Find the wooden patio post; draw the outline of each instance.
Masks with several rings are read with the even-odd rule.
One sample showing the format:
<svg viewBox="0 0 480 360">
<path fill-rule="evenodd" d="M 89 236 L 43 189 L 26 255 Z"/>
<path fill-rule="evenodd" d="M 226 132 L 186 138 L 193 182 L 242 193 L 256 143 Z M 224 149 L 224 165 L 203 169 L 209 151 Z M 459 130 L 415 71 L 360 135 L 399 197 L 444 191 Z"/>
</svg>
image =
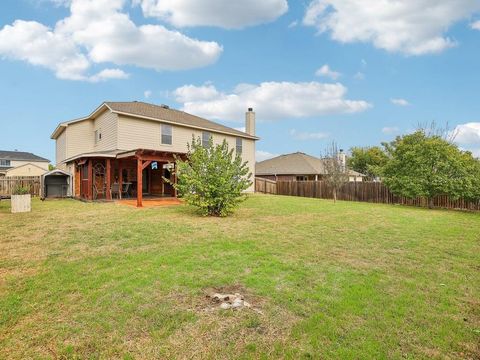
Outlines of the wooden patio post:
<svg viewBox="0 0 480 360">
<path fill-rule="evenodd" d="M 137 207 L 141 207 L 143 206 L 142 202 L 143 198 L 143 163 L 142 159 L 138 158 L 137 161 Z"/>
<path fill-rule="evenodd" d="M 106 159 L 106 198 L 107 200 L 111 200 L 111 159 Z"/>
<path fill-rule="evenodd" d="M 177 170 L 176 163 L 174 163 L 174 169 L 173 167 L 174 173 L 173 172 L 174 177 L 174 185 L 178 184 L 177 183 Z M 176 199 L 177 197 L 177 190 L 175 186 L 173 188 L 173 195 Z"/>
<path fill-rule="evenodd" d="M 123 179 L 123 177 L 122 172 L 123 174 L 122 161 L 120 160 L 118 160 L 118 164 L 119 180 L 119 199 L 122 199 Z"/>
<path fill-rule="evenodd" d="M 88 200 L 92 200 L 93 198 L 93 165 L 92 163 L 93 161 L 90 157 L 88 160 L 88 172 L 87 191 L 87 196 Z"/>
</svg>

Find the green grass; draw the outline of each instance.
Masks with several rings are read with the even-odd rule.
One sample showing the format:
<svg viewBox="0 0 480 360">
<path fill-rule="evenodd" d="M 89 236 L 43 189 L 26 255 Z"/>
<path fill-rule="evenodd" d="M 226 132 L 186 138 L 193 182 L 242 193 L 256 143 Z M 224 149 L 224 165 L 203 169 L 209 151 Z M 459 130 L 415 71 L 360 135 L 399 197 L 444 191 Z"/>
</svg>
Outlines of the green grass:
<svg viewBox="0 0 480 360">
<path fill-rule="evenodd" d="M 33 213 L 10 215 L 8 202 L 0 201 L 0 358 L 246 358 L 396 359 L 405 358 L 480 358 L 480 214 L 347 202 L 333 203 L 329 201 L 293 197 L 253 196 L 230 218 L 201 218 L 188 206 L 139 209 L 112 204 L 91 204 L 72 200 L 33 202 Z M 212 288 L 241 290 L 258 311 L 205 311 L 208 306 L 205 296 Z"/>
</svg>

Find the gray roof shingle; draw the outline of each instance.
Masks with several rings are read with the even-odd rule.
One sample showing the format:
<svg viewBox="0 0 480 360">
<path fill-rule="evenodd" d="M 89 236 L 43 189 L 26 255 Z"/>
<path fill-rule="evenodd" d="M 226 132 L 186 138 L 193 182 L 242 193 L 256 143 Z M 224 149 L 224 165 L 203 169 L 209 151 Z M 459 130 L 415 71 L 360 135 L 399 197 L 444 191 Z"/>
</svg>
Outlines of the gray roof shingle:
<svg viewBox="0 0 480 360">
<path fill-rule="evenodd" d="M 257 138 L 246 133 L 217 123 L 191 114 L 164 106 L 157 105 L 141 102 L 133 101 L 135 102 L 105 102 L 106 105 L 114 112 L 126 113 L 139 116 L 162 120 L 187 126 L 193 126 L 234 135 L 252 138 Z"/>
<path fill-rule="evenodd" d="M 300 152 L 282 155 L 277 157 L 256 163 L 256 175 L 321 175 L 327 173 L 324 163 L 325 160 Z M 363 175 L 352 170 L 348 170 L 349 175 L 363 176 Z"/>
<path fill-rule="evenodd" d="M 0 150 L 0 159 L 10 160 L 23 161 L 32 161 L 45 162 L 49 162 L 51 161 L 47 159 L 28 152 L 14 151 L 8 151 Z"/>
</svg>

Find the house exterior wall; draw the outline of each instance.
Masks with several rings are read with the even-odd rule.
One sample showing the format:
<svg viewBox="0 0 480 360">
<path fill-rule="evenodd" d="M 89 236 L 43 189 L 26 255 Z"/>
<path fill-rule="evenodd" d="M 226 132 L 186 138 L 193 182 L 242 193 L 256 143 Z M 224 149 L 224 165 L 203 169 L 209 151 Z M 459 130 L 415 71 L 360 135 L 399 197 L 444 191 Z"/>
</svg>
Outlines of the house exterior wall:
<svg viewBox="0 0 480 360">
<path fill-rule="evenodd" d="M 24 163 L 26 164 L 7 170 L 5 177 L 22 176 L 40 176 L 47 172 L 48 170 L 48 163 Z M 38 167 L 40 166 L 37 164 L 42 164 L 42 167 Z"/>
<path fill-rule="evenodd" d="M 87 120 L 67 125 L 66 131 L 66 159 L 80 154 L 94 151 L 94 139 L 93 120 Z"/>
<path fill-rule="evenodd" d="M 43 169 L 48 170 L 48 162 L 32 161 L 27 161 L 11 160 L 10 165 L 11 163 L 11 167 L 15 168 L 20 166 L 28 164 L 32 164 L 37 166 Z M 10 170 L 11 171 L 14 169 Z"/>
<path fill-rule="evenodd" d="M 57 168 L 67 157 L 66 140 L 67 136 L 66 131 L 65 129 L 58 137 L 56 140 L 56 162 Z"/>
<path fill-rule="evenodd" d="M 74 184 L 76 173 L 71 164 L 64 164 L 64 160 L 84 153 L 115 150 L 126 150 L 145 149 L 172 152 L 187 153 L 187 144 L 192 142 L 192 135 L 196 138 L 202 136 L 202 130 L 170 124 L 172 128 L 172 145 L 161 144 L 161 122 L 120 115 L 106 110 L 93 120 L 87 120 L 69 124 L 56 140 L 56 157 L 57 167 L 74 175 Z M 247 162 L 252 175 L 252 184 L 255 173 L 255 140 L 242 138 L 242 159 Z M 219 144 L 225 139 L 231 149 L 236 147 L 236 137 L 215 132 L 210 130 L 215 144 Z M 95 129 L 102 133 L 101 140 L 95 143 Z M 254 192 L 254 184 L 247 191 Z"/>
<path fill-rule="evenodd" d="M 161 144 L 161 122 L 141 119 L 123 116 L 118 116 L 118 148 L 126 150 L 143 149 L 185 153 L 188 151 L 187 144 L 192 142 L 192 136 L 197 138 L 202 136 L 202 130 L 180 126 L 172 125 L 172 145 Z M 243 161 L 247 161 L 252 177 L 252 182 L 255 175 L 255 140 L 242 138 L 242 157 Z M 217 133 L 213 131 L 209 131 L 212 135 L 214 144 L 221 144 L 225 138 L 227 141 L 229 148 L 235 148 L 236 142 L 236 137 L 234 136 Z M 246 191 L 254 192 L 254 184 Z"/>
<path fill-rule="evenodd" d="M 109 150 L 122 149 L 117 146 L 118 140 L 118 115 L 109 111 L 105 111 L 95 119 L 93 123 L 93 127 L 91 136 L 93 139 L 93 147 L 92 151 L 107 151 Z M 99 131 L 102 137 L 99 141 L 95 143 L 95 136 L 94 138 L 95 131 Z"/>
</svg>

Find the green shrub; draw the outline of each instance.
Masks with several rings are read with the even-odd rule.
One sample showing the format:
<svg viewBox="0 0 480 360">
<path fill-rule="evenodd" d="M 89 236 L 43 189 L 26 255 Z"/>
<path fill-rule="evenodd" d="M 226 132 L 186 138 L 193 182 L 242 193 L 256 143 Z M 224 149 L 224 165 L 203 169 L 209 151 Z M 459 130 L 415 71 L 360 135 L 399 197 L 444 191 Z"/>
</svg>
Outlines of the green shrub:
<svg viewBox="0 0 480 360">
<path fill-rule="evenodd" d="M 246 162 L 242 162 L 241 154 L 234 154 L 234 149 L 229 149 L 226 141 L 219 145 L 214 146 L 211 138 L 207 146 L 202 146 L 201 140 L 193 138 L 192 143 L 188 145 L 188 152 L 186 161 L 176 159 L 176 169 L 178 180 L 178 184 L 172 184 L 177 190 L 186 203 L 198 207 L 201 213 L 206 216 L 227 216 L 247 197 L 243 192 L 252 185 L 251 174 Z"/>
<path fill-rule="evenodd" d="M 30 188 L 25 186 L 17 185 L 13 190 L 12 195 L 23 195 L 30 194 Z"/>
</svg>

